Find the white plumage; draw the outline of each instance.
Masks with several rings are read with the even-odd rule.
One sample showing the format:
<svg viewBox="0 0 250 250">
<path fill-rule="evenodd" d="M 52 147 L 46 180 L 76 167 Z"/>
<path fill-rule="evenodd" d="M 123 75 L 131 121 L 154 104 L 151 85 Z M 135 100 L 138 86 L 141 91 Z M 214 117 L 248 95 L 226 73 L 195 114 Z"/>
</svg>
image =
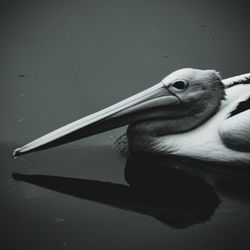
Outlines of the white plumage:
<svg viewBox="0 0 250 250">
<path fill-rule="evenodd" d="M 237 85 L 226 89 L 226 99 L 222 101 L 219 111 L 206 122 L 195 129 L 184 133 L 178 134 L 168 135 L 158 138 L 158 142 L 165 153 L 174 155 L 190 157 L 206 161 L 210 161 L 240 165 L 245 165 L 250 164 L 250 109 L 235 115 L 229 118 L 231 112 L 236 109 L 239 103 L 249 98 L 250 96 L 250 84 L 248 85 Z M 238 144 L 238 150 L 235 148 L 234 144 Z M 230 142 L 227 138 L 231 138 Z"/>
</svg>

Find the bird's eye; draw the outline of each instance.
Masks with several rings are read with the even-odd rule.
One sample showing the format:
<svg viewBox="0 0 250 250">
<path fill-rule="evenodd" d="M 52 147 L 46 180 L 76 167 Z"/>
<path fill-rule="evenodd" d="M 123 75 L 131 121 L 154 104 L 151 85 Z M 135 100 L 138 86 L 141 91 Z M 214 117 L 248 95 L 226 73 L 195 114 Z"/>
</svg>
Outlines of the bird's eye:
<svg viewBox="0 0 250 250">
<path fill-rule="evenodd" d="M 173 88 L 177 90 L 178 91 L 182 91 L 186 90 L 186 89 L 188 86 L 188 82 L 187 82 L 183 80 L 179 80 L 177 81 L 172 83 L 171 86 Z"/>
</svg>

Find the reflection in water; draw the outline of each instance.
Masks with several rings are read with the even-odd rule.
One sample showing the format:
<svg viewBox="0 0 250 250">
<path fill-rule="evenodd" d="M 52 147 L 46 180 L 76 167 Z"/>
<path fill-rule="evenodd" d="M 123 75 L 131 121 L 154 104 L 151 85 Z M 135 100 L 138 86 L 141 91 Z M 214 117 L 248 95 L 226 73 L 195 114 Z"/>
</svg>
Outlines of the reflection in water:
<svg viewBox="0 0 250 250">
<path fill-rule="evenodd" d="M 29 175 L 13 173 L 13 177 L 15 180 L 28 182 L 48 189 L 85 199 L 113 206 L 119 208 L 132 211 L 154 217 L 158 220 L 174 228 L 186 228 L 195 224 L 207 221 L 213 214 L 219 203 L 219 199 L 212 186 L 200 179 L 180 173 L 180 171 L 170 168 L 157 166 L 151 163 L 145 164 L 141 167 L 140 160 L 134 159 L 127 160 L 125 171 L 125 177 L 129 185 L 114 184 L 114 183 L 91 180 L 72 178 L 43 175 Z"/>
<path fill-rule="evenodd" d="M 216 188 L 217 194 L 218 192 L 220 196 L 232 198 L 234 201 L 238 201 L 241 204 L 249 205 L 250 203 L 250 181 L 245 179 L 218 179 L 216 182 Z M 250 220 L 250 217 L 247 217 L 248 221 Z"/>
<path fill-rule="evenodd" d="M 208 180 L 213 182 L 214 179 L 238 179 L 243 180 L 249 182 L 250 178 L 250 170 L 249 166 L 238 166 L 226 164 L 222 164 L 218 162 L 206 162 L 202 160 L 195 159 L 187 157 L 169 155 L 169 156 L 152 155 L 138 152 L 133 152 L 133 160 L 136 156 L 137 165 L 145 166 L 146 165 L 154 165 L 161 166 L 163 170 L 167 167 L 177 169 L 181 172 L 190 175 L 200 178 Z"/>
</svg>

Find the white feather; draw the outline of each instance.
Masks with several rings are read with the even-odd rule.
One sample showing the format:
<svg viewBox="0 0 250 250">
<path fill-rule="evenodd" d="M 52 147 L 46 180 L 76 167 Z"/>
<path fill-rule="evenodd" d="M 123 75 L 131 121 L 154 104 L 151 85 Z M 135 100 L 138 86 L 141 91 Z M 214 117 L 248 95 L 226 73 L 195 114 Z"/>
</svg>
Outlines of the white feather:
<svg viewBox="0 0 250 250">
<path fill-rule="evenodd" d="M 237 85 L 226 90 L 226 100 L 224 100 L 217 114 L 212 117 L 208 121 L 197 128 L 191 131 L 183 133 L 163 136 L 157 139 L 157 142 L 160 146 L 165 154 L 171 154 L 173 155 L 190 157 L 206 161 L 212 161 L 242 165 L 250 164 L 250 152 L 242 152 L 228 148 L 223 142 L 219 133 L 220 127 L 226 120 L 231 112 L 237 107 L 238 103 L 250 96 L 250 85 Z M 236 120 L 240 117 L 242 123 L 242 115 L 246 115 L 245 119 L 249 121 L 249 112 L 244 112 L 244 114 L 234 116 L 234 120 Z M 238 128 L 235 122 L 234 130 Z M 248 134 L 250 134 L 250 125 L 248 128 Z M 241 126 L 238 126 L 239 130 Z"/>
</svg>

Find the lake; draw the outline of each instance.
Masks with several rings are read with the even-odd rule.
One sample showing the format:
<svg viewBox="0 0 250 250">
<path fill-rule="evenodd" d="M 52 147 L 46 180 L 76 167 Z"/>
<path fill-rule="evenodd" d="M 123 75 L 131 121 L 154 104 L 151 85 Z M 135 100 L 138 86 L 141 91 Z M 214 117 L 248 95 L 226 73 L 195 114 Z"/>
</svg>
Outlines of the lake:
<svg viewBox="0 0 250 250">
<path fill-rule="evenodd" d="M 4 1 L 1 8 L 0 23 L 1 36 L 0 45 L 1 56 L 0 93 L 1 97 L 0 150 L 1 246 L 3 250 L 30 249 L 122 249 L 176 250 L 183 249 L 250 249 L 250 196 L 249 171 L 244 169 L 235 170 L 230 166 L 222 171 L 213 166 L 185 164 L 170 160 L 163 166 L 146 157 L 127 159 L 120 156 L 113 149 L 113 143 L 126 129 L 121 128 L 55 148 L 26 155 L 14 160 L 12 156 L 13 150 L 54 129 L 112 104 L 157 83 L 166 75 L 179 68 L 188 67 L 219 70 L 224 78 L 249 72 L 250 43 L 248 4 L 211 1 L 107 1 L 66 1 L 60 0 L 36 2 L 26 0 L 22 1 Z M 189 171 L 183 171 L 187 166 Z"/>
</svg>

